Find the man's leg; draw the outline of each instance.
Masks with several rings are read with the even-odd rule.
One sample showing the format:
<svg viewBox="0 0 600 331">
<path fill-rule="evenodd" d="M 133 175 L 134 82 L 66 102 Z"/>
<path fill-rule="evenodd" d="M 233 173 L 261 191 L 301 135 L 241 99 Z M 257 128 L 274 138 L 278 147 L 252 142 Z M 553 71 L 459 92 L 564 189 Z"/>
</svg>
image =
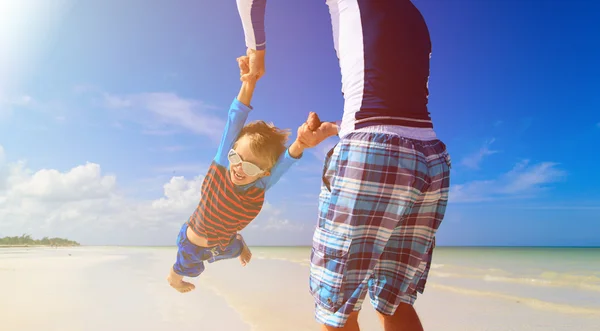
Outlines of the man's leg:
<svg viewBox="0 0 600 331">
<path fill-rule="evenodd" d="M 403 219 L 394 230 L 389 240 L 369 282 L 369 292 L 372 304 L 378 312 L 385 330 L 393 330 L 422 331 L 423 327 L 413 306 L 418 293 L 423 293 L 428 274 L 435 245 L 435 234 L 441 223 L 445 213 L 448 197 L 450 163 L 443 143 L 437 140 L 423 143 L 415 141 L 411 144 L 415 147 L 414 154 L 422 157 L 427 168 L 422 172 L 427 174 L 425 178 L 427 184 L 423 189 L 422 193 Z"/>
<path fill-rule="evenodd" d="M 409 304 L 401 303 L 398 307 L 393 315 L 384 315 L 378 312 L 378 315 L 383 326 L 385 331 L 402 331 L 406 330 L 409 331 L 423 331 L 423 327 L 417 314 L 413 306 Z"/>
<path fill-rule="evenodd" d="M 404 148 L 401 137 L 378 133 L 352 133 L 341 140 L 328 156 L 324 171 L 319 207 L 319 223 L 314 233 L 311 257 L 310 280 L 310 290 L 315 300 L 315 316 L 318 322 L 324 325 L 324 329 L 339 330 L 359 330 L 356 318 L 361 307 L 368 287 L 368 282 L 391 235 L 399 222 L 410 209 L 419 195 L 424 182 L 421 170 L 427 170 L 416 157 L 406 157 L 397 151 Z"/>
<path fill-rule="evenodd" d="M 321 331 L 337 331 L 341 330 L 348 331 L 360 331 L 358 320 L 359 311 L 355 311 L 357 312 L 354 312 L 349 315 L 345 325 L 341 328 L 334 327 L 323 324 L 321 324 Z"/>
</svg>

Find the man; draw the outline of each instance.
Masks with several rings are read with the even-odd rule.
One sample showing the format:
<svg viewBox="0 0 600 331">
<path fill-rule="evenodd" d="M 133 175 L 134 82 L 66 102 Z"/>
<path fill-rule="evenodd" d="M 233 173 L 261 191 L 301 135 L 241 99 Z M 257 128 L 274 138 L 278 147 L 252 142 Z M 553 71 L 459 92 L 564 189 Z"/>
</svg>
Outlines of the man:
<svg viewBox="0 0 600 331">
<path fill-rule="evenodd" d="M 435 244 L 435 234 L 444 216 L 448 198 L 450 159 L 443 142 L 437 139 L 427 107 L 431 44 L 427 25 L 417 8 L 408 0 L 369 1 L 365 0 L 327 0 L 332 22 L 334 45 L 340 64 L 344 105 L 342 120 L 337 123 L 340 142 L 326 155 L 319 201 L 319 219 L 313 238 L 310 273 L 310 291 L 315 300 L 315 317 L 324 330 L 359 330 L 358 315 L 367 291 L 385 330 L 424 330 L 413 306 L 418 292 L 423 293 Z M 236 0 L 243 25 L 251 70 L 242 80 L 263 76 L 266 41 L 264 26 L 265 0 Z M 324 122 L 323 126 L 331 127 L 332 123 Z"/>
</svg>

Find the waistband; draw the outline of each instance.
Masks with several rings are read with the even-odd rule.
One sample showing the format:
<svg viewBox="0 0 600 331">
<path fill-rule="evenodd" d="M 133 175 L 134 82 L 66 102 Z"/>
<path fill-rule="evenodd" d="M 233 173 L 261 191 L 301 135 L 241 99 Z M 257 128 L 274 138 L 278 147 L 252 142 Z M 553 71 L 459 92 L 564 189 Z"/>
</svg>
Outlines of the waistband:
<svg viewBox="0 0 600 331">
<path fill-rule="evenodd" d="M 340 134 L 340 139 L 347 135 L 351 133 L 357 132 L 372 133 L 383 133 L 387 134 L 396 135 L 407 138 L 417 140 L 425 141 L 436 140 L 437 138 L 435 131 L 431 128 L 420 128 L 410 127 L 395 125 L 374 125 L 352 130 L 341 135 Z"/>
</svg>

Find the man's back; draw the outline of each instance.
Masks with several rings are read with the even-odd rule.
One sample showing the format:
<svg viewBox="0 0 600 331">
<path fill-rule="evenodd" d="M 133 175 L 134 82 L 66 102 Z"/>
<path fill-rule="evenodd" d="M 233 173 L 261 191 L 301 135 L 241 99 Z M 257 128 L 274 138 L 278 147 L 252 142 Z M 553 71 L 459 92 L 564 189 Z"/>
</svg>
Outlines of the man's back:
<svg viewBox="0 0 600 331">
<path fill-rule="evenodd" d="M 431 45 L 429 33 L 426 23 L 416 7 L 409 1 L 327 0 L 331 16 L 334 44 L 340 63 L 342 78 L 342 90 L 345 100 L 344 114 L 340 136 L 347 132 L 371 125 L 397 125 L 420 128 L 433 128 L 427 108 L 429 68 Z"/>
</svg>

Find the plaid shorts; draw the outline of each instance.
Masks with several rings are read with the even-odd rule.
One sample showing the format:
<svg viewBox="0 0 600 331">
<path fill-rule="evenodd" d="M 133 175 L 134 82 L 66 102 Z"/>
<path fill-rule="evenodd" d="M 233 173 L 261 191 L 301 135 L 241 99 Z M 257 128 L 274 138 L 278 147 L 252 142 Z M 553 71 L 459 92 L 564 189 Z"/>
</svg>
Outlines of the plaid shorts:
<svg viewBox="0 0 600 331">
<path fill-rule="evenodd" d="M 367 291 L 376 310 L 385 315 L 392 315 L 400 303 L 414 304 L 418 292 L 423 293 L 429 270 L 435 241 L 435 234 L 444 216 L 448 198 L 451 162 L 444 143 L 439 140 L 421 141 L 390 134 L 366 132 L 354 132 L 345 136 L 327 155 L 323 171 L 323 180 L 319 201 L 319 221 L 313 237 L 309 287 L 315 302 L 315 316 L 318 322 L 335 327 L 344 327 L 350 313 L 360 310 Z"/>
<path fill-rule="evenodd" d="M 240 256 L 244 245 L 242 241 L 236 237 L 231 242 L 225 249 L 221 249 L 217 246 L 213 247 L 200 247 L 193 244 L 187 237 L 188 222 L 185 222 L 182 227 L 177 238 L 177 243 L 178 249 L 176 262 L 173 266 L 174 271 L 180 275 L 190 277 L 197 277 L 205 270 L 204 261 L 211 263 L 220 260 L 234 258 Z"/>
</svg>

